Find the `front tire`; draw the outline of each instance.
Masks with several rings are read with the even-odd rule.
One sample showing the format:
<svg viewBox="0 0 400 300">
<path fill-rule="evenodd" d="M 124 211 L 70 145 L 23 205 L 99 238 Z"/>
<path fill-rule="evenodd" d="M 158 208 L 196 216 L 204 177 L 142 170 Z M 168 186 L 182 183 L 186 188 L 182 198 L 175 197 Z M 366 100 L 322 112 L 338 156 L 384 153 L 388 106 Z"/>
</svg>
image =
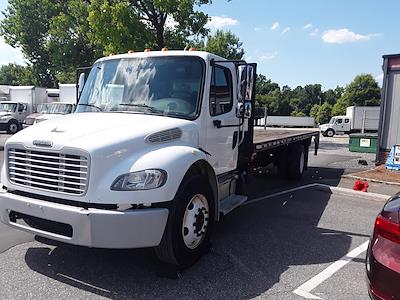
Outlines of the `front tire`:
<svg viewBox="0 0 400 300">
<path fill-rule="evenodd" d="M 16 134 L 14 133 L 18 132 L 19 128 L 19 124 L 18 122 L 14 120 L 10 120 L 8 124 L 7 132 L 10 134 Z"/>
<path fill-rule="evenodd" d="M 168 220 L 160 245 L 155 248 L 156 256 L 163 262 L 177 266 L 181 268 L 186 268 L 194 264 L 209 248 L 209 244 L 214 222 L 214 206 L 213 195 L 210 187 L 206 180 L 198 175 L 184 181 L 178 191 L 170 209 Z"/>
<path fill-rule="evenodd" d="M 326 132 L 326 136 L 331 137 L 333 137 L 335 133 L 334 130 L 330 129 L 329 128 Z"/>
</svg>

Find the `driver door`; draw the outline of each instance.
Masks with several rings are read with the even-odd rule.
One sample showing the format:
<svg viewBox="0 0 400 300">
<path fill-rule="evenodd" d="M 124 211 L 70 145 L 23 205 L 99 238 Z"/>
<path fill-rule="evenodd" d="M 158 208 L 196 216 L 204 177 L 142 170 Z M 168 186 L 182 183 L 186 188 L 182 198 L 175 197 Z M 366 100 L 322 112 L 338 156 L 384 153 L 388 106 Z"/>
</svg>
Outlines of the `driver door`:
<svg viewBox="0 0 400 300">
<path fill-rule="evenodd" d="M 236 115 L 237 98 L 235 93 L 236 89 L 236 82 L 233 81 L 235 69 L 220 65 L 213 66 L 210 85 L 208 118 L 207 129 L 206 149 L 210 154 L 209 159 L 217 175 L 219 175 L 236 169 L 237 165 L 238 152 L 239 120 Z M 218 123 L 222 126 L 218 128 Z M 227 125 L 232 127 L 223 127 Z"/>
</svg>

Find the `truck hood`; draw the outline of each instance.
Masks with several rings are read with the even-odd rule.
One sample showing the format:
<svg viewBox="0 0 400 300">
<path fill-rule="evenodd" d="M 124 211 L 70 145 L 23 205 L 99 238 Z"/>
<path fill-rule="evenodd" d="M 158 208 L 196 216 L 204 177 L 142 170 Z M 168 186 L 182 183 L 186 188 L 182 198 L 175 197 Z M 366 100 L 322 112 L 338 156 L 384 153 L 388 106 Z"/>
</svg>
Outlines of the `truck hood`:
<svg viewBox="0 0 400 300">
<path fill-rule="evenodd" d="M 6 116 L 10 116 L 13 114 L 10 112 L 0 111 L 0 117 L 4 116 L 8 115 Z"/>
<path fill-rule="evenodd" d="M 12 136 L 6 143 L 21 143 L 30 148 L 37 148 L 33 142 L 36 141 L 43 141 L 50 142 L 52 147 L 47 150 L 59 150 L 65 147 L 77 148 L 92 152 L 101 149 L 109 148 L 109 151 L 125 147 L 136 148 L 141 145 L 145 145 L 145 138 L 151 134 L 170 129 L 179 128 L 182 133 L 181 140 L 186 144 L 197 147 L 198 143 L 198 130 L 196 124 L 192 121 L 162 116 L 138 114 L 118 113 L 76 113 L 60 116 L 54 119 L 45 121 L 25 129 Z M 101 151 L 103 154 L 108 151 Z"/>
</svg>

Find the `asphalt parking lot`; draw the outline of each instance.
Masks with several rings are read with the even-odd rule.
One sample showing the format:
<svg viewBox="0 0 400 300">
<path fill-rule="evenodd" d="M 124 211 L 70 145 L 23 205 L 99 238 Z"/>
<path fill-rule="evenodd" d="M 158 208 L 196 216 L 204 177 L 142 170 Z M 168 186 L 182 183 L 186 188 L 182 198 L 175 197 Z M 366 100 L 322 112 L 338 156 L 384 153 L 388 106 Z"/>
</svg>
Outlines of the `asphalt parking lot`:
<svg viewBox="0 0 400 300">
<path fill-rule="evenodd" d="M 243 298 L 280 299 L 304 299 L 305 291 L 309 297 L 325 299 L 367 299 L 364 267 L 365 247 L 376 215 L 384 203 L 382 197 L 364 197 L 337 190 L 331 191 L 314 186 L 280 194 L 284 190 L 313 183 L 320 183 L 347 188 L 352 182 L 343 181 L 340 176 L 362 166 L 356 165 L 360 155 L 346 152 L 343 140 L 338 139 L 322 141 L 322 149 L 318 157 L 311 157 L 309 169 L 301 182 L 289 183 L 275 178 L 273 171 L 267 170 L 254 177 L 249 187 L 251 198 L 250 202 L 230 214 L 216 227 L 211 251 L 191 268 L 182 272 L 178 279 L 171 279 L 175 273 L 169 272 L 158 263 L 151 249 L 125 250 L 91 249 L 56 243 L 38 242 L 30 235 L 0 226 L 0 299 L 85 299 L 89 298 L 138 299 L 162 298 L 166 299 Z M 326 269 L 356 248 L 358 254 L 330 276 L 326 277 Z M 374 192 L 391 195 L 397 189 L 392 187 L 372 186 Z M 0 151 L 0 163 L 4 155 Z"/>
</svg>

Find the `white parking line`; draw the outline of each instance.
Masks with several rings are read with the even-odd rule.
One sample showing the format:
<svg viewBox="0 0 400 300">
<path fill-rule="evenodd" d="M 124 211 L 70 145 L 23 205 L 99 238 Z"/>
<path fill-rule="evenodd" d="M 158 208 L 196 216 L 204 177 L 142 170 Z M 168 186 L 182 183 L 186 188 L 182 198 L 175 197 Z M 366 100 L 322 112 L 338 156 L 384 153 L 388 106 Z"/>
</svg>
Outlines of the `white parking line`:
<svg viewBox="0 0 400 300">
<path fill-rule="evenodd" d="M 310 292 L 323 282 L 329 278 L 335 273 L 362 253 L 366 251 L 368 246 L 368 240 L 361 245 L 354 249 L 337 261 L 333 263 L 321 272 L 294 290 L 293 293 L 294 293 L 304 298 L 309 299 L 323 299 L 321 298 L 310 293 Z"/>
</svg>

